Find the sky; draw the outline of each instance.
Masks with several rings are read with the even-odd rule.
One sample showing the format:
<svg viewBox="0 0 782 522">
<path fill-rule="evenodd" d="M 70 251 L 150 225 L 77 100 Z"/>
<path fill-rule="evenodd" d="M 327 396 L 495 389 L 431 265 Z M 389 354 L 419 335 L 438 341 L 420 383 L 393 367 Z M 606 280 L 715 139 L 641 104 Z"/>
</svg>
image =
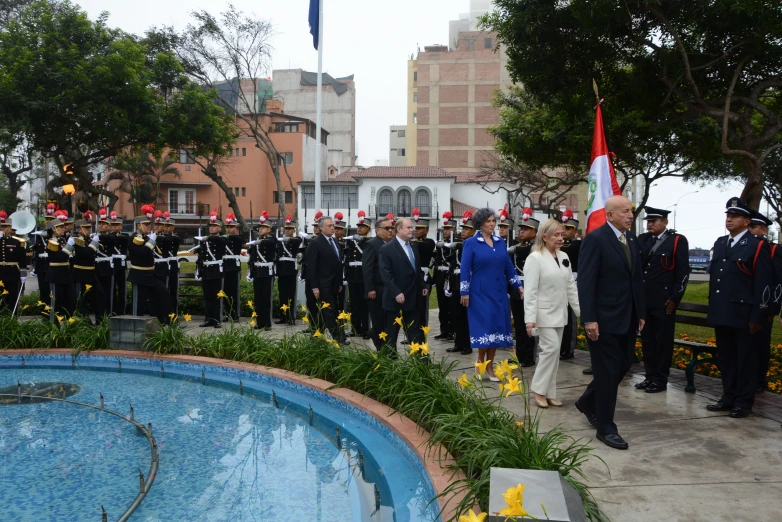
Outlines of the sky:
<svg viewBox="0 0 782 522">
<path fill-rule="evenodd" d="M 355 75 L 357 103 L 356 113 L 356 139 L 359 165 L 373 166 L 376 160 L 388 160 L 389 126 L 406 123 L 407 61 L 419 46 L 448 43 L 448 22 L 469 9 L 469 0 L 398 0 L 388 3 L 363 0 L 323 0 L 325 4 L 323 58 L 323 70 L 335 77 Z M 688 237 L 691 247 L 710 248 L 718 236 L 724 235 L 724 210 L 727 199 L 741 194 L 741 184 L 701 187 L 673 179 L 665 179 L 652 188 L 648 204 L 653 207 L 673 210 L 677 202 L 676 229 Z M 296 68 L 317 72 L 317 52 L 314 48 L 307 21 L 309 0 L 261 1 L 231 0 L 238 9 L 271 21 L 274 28 L 272 69 Z M 190 11 L 204 9 L 216 14 L 225 9 L 229 2 L 200 0 L 74 0 L 94 19 L 104 10 L 110 13 L 108 24 L 139 35 L 151 26 L 172 26 L 181 31 L 190 20 Z M 670 227 L 674 226 L 673 212 L 669 217 Z"/>
</svg>

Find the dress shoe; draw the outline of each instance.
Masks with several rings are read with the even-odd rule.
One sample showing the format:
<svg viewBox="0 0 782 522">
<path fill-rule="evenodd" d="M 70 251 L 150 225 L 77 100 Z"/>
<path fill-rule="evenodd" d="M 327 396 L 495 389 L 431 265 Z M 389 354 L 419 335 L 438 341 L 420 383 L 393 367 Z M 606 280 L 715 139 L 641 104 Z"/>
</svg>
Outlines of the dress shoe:
<svg viewBox="0 0 782 522">
<path fill-rule="evenodd" d="M 590 367 L 585 369 L 582 372 L 582 374 L 587 375 L 592 375 L 593 373 L 592 368 Z"/>
<path fill-rule="evenodd" d="M 435 340 L 442 340 L 447 339 L 449 335 L 446 333 L 441 333 L 435 336 L 434 337 Z"/>
<path fill-rule="evenodd" d="M 598 432 L 597 435 L 597 439 L 602 442 L 606 445 L 614 449 L 627 450 L 629 447 L 628 443 L 618 434 L 606 434 L 604 435 Z"/>
<path fill-rule="evenodd" d="M 592 426 L 597 427 L 596 413 L 592 412 L 589 412 L 578 403 L 580 402 L 576 400 L 575 405 L 578 411 L 582 413 L 587 419 Z"/>
<path fill-rule="evenodd" d="M 635 384 L 635 388 L 638 389 L 643 390 L 650 386 L 653 382 L 648 379 L 644 379 L 642 382 Z"/>
<path fill-rule="evenodd" d="M 500 379 L 498 377 L 494 376 L 488 376 L 490 382 L 500 382 Z"/>
<path fill-rule="evenodd" d="M 526 368 L 527 367 L 531 367 L 535 365 L 535 362 L 533 361 L 526 361 L 521 363 L 521 366 Z"/>
<path fill-rule="evenodd" d="M 555 407 L 559 407 L 563 406 L 563 402 L 555 398 L 547 398 L 547 400 L 548 404 Z"/>
<path fill-rule="evenodd" d="M 473 351 L 471 348 L 467 348 L 460 351 L 461 354 L 464 355 L 468 355 L 473 353 Z"/>
<path fill-rule="evenodd" d="M 765 392 L 767 388 L 766 385 L 759 385 L 755 391 L 756 394 L 764 393 Z"/>
<path fill-rule="evenodd" d="M 216 322 L 212 324 L 215 329 L 220 329 L 221 327 L 221 323 L 219 322 Z"/>
<path fill-rule="evenodd" d="M 365 333 L 363 334 L 362 335 L 362 339 L 367 340 L 371 339 L 371 336 L 369 334 Z"/>
<path fill-rule="evenodd" d="M 729 411 L 735 408 L 734 406 L 725 403 L 721 401 L 716 402 L 718 403 L 706 405 L 706 409 L 709 411 Z"/>
<path fill-rule="evenodd" d="M 198 326 L 202 328 L 211 326 L 214 324 L 212 320 L 207 320 L 199 324 L 200 325 Z"/>
<path fill-rule="evenodd" d="M 567 360 L 575 358 L 574 354 L 567 353 L 565 354 L 561 354 L 560 356 L 560 360 Z"/>
<path fill-rule="evenodd" d="M 454 346 L 454 347 L 447 348 L 445 351 L 449 353 L 459 352 L 462 350 L 458 348 Z"/>
<path fill-rule="evenodd" d="M 656 383 L 651 383 L 646 387 L 644 391 L 647 393 L 658 393 L 663 392 L 667 390 L 667 385 Z"/>
<path fill-rule="evenodd" d="M 536 404 L 539 408 L 544 408 L 542 409 L 548 408 L 548 403 L 544 397 L 544 399 L 540 399 L 536 396 L 534 396 L 534 400 Z"/>
<path fill-rule="evenodd" d="M 748 416 L 752 413 L 751 409 L 740 407 L 734 407 L 730 412 L 729 416 L 732 418 L 744 418 Z"/>
</svg>

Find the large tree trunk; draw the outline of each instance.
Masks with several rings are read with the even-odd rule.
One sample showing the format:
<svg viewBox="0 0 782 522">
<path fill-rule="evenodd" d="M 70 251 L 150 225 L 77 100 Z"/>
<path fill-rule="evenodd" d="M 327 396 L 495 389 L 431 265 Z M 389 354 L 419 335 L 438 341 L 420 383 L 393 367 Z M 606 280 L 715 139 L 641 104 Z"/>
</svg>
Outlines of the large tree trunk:
<svg viewBox="0 0 782 522">
<path fill-rule="evenodd" d="M 763 173 L 763 166 L 757 160 L 753 160 L 749 158 L 743 158 L 743 165 L 746 181 L 745 185 L 740 198 L 753 209 L 758 210 L 762 198 L 764 182 Z"/>
<path fill-rule="evenodd" d="M 224 193 L 229 203 L 229 206 L 233 211 L 240 225 L 241 230 L 246 231 L 248 227 L 242 215 L 237 201 L 233 191 L 226 185 L 221 176 L 217 173 L 217 169 L 213 166 L 209 166 L 202 169 L 202 173 L 219 186 L 219 187 Z"/>
</svg>

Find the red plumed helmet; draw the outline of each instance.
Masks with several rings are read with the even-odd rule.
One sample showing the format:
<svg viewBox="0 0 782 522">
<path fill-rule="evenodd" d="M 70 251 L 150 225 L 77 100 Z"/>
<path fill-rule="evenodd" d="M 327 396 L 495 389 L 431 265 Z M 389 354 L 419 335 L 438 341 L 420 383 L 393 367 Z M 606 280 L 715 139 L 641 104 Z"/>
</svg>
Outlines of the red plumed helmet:
<svg viewBox="0 0 782 522">
<path fill-rule="evenodd" d="M 532 217 L 533 213 L 532 209 L 529 207 L 524 207 L 522 211 L 522 219 L 525 221 Z"/>
<path fill-rule="evenodd" d="M 366 214 L 363 210 L 359 210 L 357 214 L 358 216 L 358 220 L 359 224 L 363 224 L 365 220 Z"/>
<path fill-rule="evenodd" d="M 150 204 L 146 204 L 141 207 L 141 211 L 148 219 L 152 219 L 154 214 L 154 205 Z"/>
<path fill-rule="evenodd" d="M 99 211 L 99 218 L 102 220 L 106 220 L 108 216 L 108 209 L 106 208 L 101 208 Z"/>
<path fill-rule="evenodd" d="M 452 218 L 452 213 L 449 211 L 445 211 L 442 216 L 442 220 L 444 225 L 446 225 Z"/>
<path fill-rule="evenodd" d="M 337 222 L 341 222 L 343 220 L 344 216 L 342 212 L 336 212 L 334 216 L 334 217 Z"/>
<path fill-rule="evenodd" d="M 45 214 L 48 216 L 54 216 L 57 209 L 56 205 L 54 203 L 50 203 L 46 205 Z"/>
<path fill-rule="evenodd" d="M 503 223 L 508 219 L 509 215 L 506 207 L 498 211 L 499 215 L 499 223 Z"/>
<path fill-rule="evenodd" d="M 117 222 L 118 220 L 118 214 L 116 211 L 112 211 L 110 214 L 110 220 L 113 222 Z"/>
<path fill-rule="evenodd" d="M 388 213 L 386 217 L 394 223 L 395 223 L 395 218 L 393 213 Z"/>
<path fill-rule="evenodd" d="M 469 210 L 468 210 L 464 212 L 462 219 L 462 224 L 465 224 L 468 220 L 472 218 L 473 214 L 473 211 Z"/>
<path fill-rule="evenodd" d="M 209 215 L 210 223 L 216 223 L 217 221 L 218 215 L 217 210 L 213 210 Z"/>
<path fill-rule="evenodd" d="M 0 223 L 5 223 L 7 219 L 8 215 L 5 210 L 0 210 Z"/>
<path fill-rule="evenodd" d="M 288 225 L 292 223 L 292 216 L 290 215 L 286 215 L 285 220 L 285 224 Z"/>
<path fill-rule="evenodd" d="M 259 220 L 260 224 L 265 224 L 268 219 L 268 212 L 264 210 L 259 217 Z"/>
<path fill-rule="evenodd" d="M 416 223 L 420 220 L 421 216 L 421 213 L 419 209 L 418 208 L 414 208 L 412 211 L 412 216 Z"/>
<path fill-rule="evenodd" d="M 224 221 L 226 225 L 233 225 L 237 223 L 237 221 L 236 216 L 232 213 L 231 213 L 226 216 Z"/>
<path fill-rule="evenodd" d="M 572 210 L 568 209 L 566 209 L 562 214 L 562 223 L 566 223 L 570 220 L 574 219 L 574 214 Z"/>
<path fill-rule="evenodd" d="M 167 211 L 163 213 L 163 217 L 166 223 L 170 223 L 170 221 L 171 217 L 170 212 Z"/>
<path fill-rule="evenodd" d="M 63 210 L 59 210 L 55 212 L 55 217 L 61 221 L 61 222 L 65 222 L 67 220 L 68 216 L 67 211 Z"/>
<path fill-rule="evenodd" d="M 323 216 L 323 212 L 319 210 L 315 213 L 314 220 L 316 222 L 320 220 Z"/>
<path fill-rule="evenodd" d="M 163 213 L 161 210 L 157 210 L 155 211 L 154 212 L 154 217 L 155 223 L 159 223 L 158 224 L 163 222 Z"/>
<path fill-rule="evenodd" d="M 83 213 L 83 219 L 89 222 L 93 221 L 95 216 L 94 213 L 88 210 Z"/>
</svg>

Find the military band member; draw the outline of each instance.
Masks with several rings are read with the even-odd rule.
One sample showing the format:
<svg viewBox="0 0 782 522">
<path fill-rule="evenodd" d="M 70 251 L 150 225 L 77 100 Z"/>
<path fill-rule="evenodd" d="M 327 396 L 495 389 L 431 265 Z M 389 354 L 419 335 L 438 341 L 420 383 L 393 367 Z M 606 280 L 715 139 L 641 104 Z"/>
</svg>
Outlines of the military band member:
<svg viewBox="0 0 782 522">
<path fill-rule="evenodd" d="M 658 393 L 666 390 L 672 360 L 675 323 L 675 312 L 685 292 L 689 277 L 689 248 L 687 239 L 673 230 L 667 229 L 669 211 L 646 206 L 647 233 L 638 236 L 639 248 L 644 271 L 644 284 L 647 315 L 645 326 L 641 333 L 645 379 L 634 386 L 648 393 Z"/>
<path fill-rule="evenodd" d="M 241 303 L 240 289 L 241 273 L 241 263 L 240 259 L 242 249 L 245 243 L 245 239 L 240 235 L 239 224 L 235 215 L 231 213 L 226 216 L 224 221 L 226 226 L 226 238 L 228 241 L 226 248 L 226 253 L 223 257 L 223 261 L 224 283 L 223 288 L 228 300 L 224 307 L 224 314 L 232 321 L 238 322 L 240 317 Z"/>
<path fill-rule="evenodd" d="M 164 234 L 169 238 L 171 242 L 169 262 L 169 282 L 168 286 L 174 315 L 179 313 L 179 274 L 180 270 L 178 253 L 181 245 L 181 238 L 174 232 L 176 223 L 171 217 L 169 212 L 164 212 Z"/>
<path fill-rule="evenodd" d="M 297 265 L 297 253 L 301 247 L 302 239 L 296 236 L 297 225 L 292 216 L 287 215 L 285 219 L 283 238 L 278 239 L 276 257 L 276 271 L 280 306 L 288 306 L 287 310 L 281 310 L 281 319 L 275 323 L 294 325 L 296 316 L 296 294 L 298 270 Z"/>
<path fill-rule="evenodd" d="M 344 254 L 346 266 L 346 278 L 348 283 L 349 299 L 349 308 L 351 315 L 351 322 L 356 334 L 365 339 L 369 339 L 369 309 L 366 305 L 363 272 L 363 256 L 366 244 L 369 240 L 368 236 L 371 226 L 371 221 L 363 210 L 358 210 L 357 234 L 347 239 Z"/>
<path fill-rule="evenodd" d="M 729 411 L 732 418 L 744 418 L 751 414 L 757 383 L 758 362 L 757 341 L 771 306 L 771 285 L 773 280 L 769 248 L 763 237 L 752 235 L 748 230 L 751 214 L 750 207 L 739 198 L 731 198 L 726 205 L 726 227 L 728 234 L 715 241 L 713 259 L 709 267 L 710 276 L 708 321 L 714 325 L 718 357 L 718 366 L 722 374 L 723 394 L 718 402 L 707 406 L 708 411 Z"/>
<path fill-rule="evenodd" d="M 0 311 L 14 312 L 20 293 L 23 279 L 27 278 L 27 262 L 25 244 L 24 239 L 12 235 L 12 221 L 4 210 L 0 210 L 0 281 L 3 285 L 0 289 Z"/>
<path fill-rule="evenodd" d="M 452 313 L 454 328 L 454 347 L 448 348 L 446 352 L 459 352 L 465 355 L 472 353 L 471 342 L 469 334 L 468 315 L 467 307 L 461 304 L 460 287 L 461 259 L 463 242 L 473 236 L 475 231 L 472 221 L 472 211 L 466 211 L 461 220 L 461 233 L 460 240 L 454 243 L 449 261 L 449 271 L 448 276 L 450 300 L 452 308 Z"/>
<path fill-rule="evenodd" d="M 100 255 L 96 259 L 96 276 L 100 283 L 104 294 L 104 306 L 106 315 L 110 315 L 112 310 L 113 290 L 114 260 L 113 255 L 116 236 L 110 233 L 110 227 L 109 212 L 107 208 L 99 209 L 98 228 L 99 251 Z"/>
<path fill-rule="evenodd" d="M 223 290 L 224 277 L 223 268 L 223 257 L 227 251 L 228 242 L 226 238 L 219 235 L 223 224 L 218 218 L 217 211 L 210 212 L 208 228 L 209 235 L 196 237 L 200 244 L 192 250 L 198 254 L 196 265 L 196 278 L 201 280 L 204 294 L 205 321 L 198 326 L 207 327 L 221 328 L 222 314 L 222 301 L 219 295 Z"/>
<path fill-rule="evenodd" d="M 154 214 L 153 229 L 156 235 L 155 262 L 155 274 L 164 284 L 168 289 L 169 269 L 169 260 L 171 256 L 172 241 L 170 237 L 164 234 L 164 228 L 165 222 L 162 210 L 154 210 Z"/>
<path fill-rule="evenodd" d="M 535 364 L 536 338 L 527 335 L 526 324 L 524 317 L 524 300 L 516 291 L 511 294 L 510 306 L 515 329 L 516 351 L 517 357 L 522 367 L 530 367 Z M 539 220 L 532 218 L 533 212 L 529 206 L 522 209 L 522 218 L 519 224 L 519 231 L 517 243 L 508 249 L 512 257 L 517 272 L 523 281 L 524 273 L 524 267 L 527 258 L 530 254 L 539 226 Z"/>
<path fill-rule="evenodd" d="M 574 277 L 577 279 L 578 261 L 578 256 L 582 241 L 577 235 L 579 223 L 576 219 L 572 210 L 566 209 L 562 214 L 562 221 L 565 231 L 563 244 L 560 250 L 568 255 L 569 260 Z M 565 360 L 574 358 L 575 350 L 577 344 L 578 324 L 575 314 L 570 306 L 568 306 L 568 322 L 563 332 L 563 336 L 560 351 L 560 359 Z"/>
<path fill-rule="evenodd" d="M 130 241 L 130 236 L 122 231 L 124 222 L 124 218 L 115 211 L 111 211 L 109 216 L 111 233 L 114 237 L 114 242 L 112 254 L 114 271 L 114 285 L 111 311 L 113 316 L 123 315 L 126 313 L 127 293 L 127 285 L 126 272 L 128 261 L 128 252 Z"/>
<path fill-rule="evenodd" d="M 436 244 L 434 240 L 428 237 L 429 229 L 428 220 L 422 220 L 419 208 L 414 208 L 412 212 L 415 229 L 415 236 L 414 241 L 418 247 L 421 266 L 427 291 L 427 298 L 418 300 L 419 308 L 417 311 L 417 316 L 420 324 L 424 326 L 429 326 L 429 296 L 433 282 L 432 277 L 430 272 L 434 255 Z"/>
<path fill-rule="evenodd" d="M 300 274 L 300 278 L 305 284 L 305 295 L 307 312 L 309 317 L 309 329 L 314 333 L 316 326 L 318 320 L 317 315 L 317 301 L 306 279 L 307 269 L 307 249 L 313 239 L 320 234 L 318 221 L 323 217 L 322 211 L 318 210 L 314 216 L 313 231 L 312 235 L 304 234 L 301 249 L 302 258 Z"/>
<path fill-rule="evenodd" d="M 510 219 L 507 209 L 503 208 L 498 211 L 497 222 L 498 230 L 498 234 L 504 241 L 505 239 L 506 244 L 510 244 L 510 233 L 513 228 L 514 224 L 512 219 Z"/>
<path fill-rule="evenodd" d="M 440 333 L 433 337 L 438 340 L 454 340 L 452 318 L 452 308 L 449 297 L 445 293 L 448 283 L 449 259 L 452 249 L 447 247 L 453 240 L 453 234 L 455 222 L 450 211 L 445 211 L 442 216 L 442 236 L 436 245 L 435 251 L 433 255 L 434 283 L 436 288 L 439 311 L 438 312 L 438 319 L 440 326 Z"/>
<path fill-rule="evenodd" d="M 127 281 L 133 285 L 133 315 L 140 316 L 143 310 L 148 310 L 152 316 L 157 318 L 163 325 L 170 324 L 171 304 L 170 297 L 167 288 L 161 279 L 155 275 L 156 259 L 156 244 L 157 234 L 151 230 L 153 212 L 145 212 L 145 214 L 135 218 L 136 233 L 128 245 L 127 259 L 130 265 Z M 142 206 L 142 211 L 146 210 Z"/>
<path fill-rule="evenodd" d="M 768 320 L 763 323 L 763 329 L 757 334 L 758 372 L 758 385 L 755 393 L 762 393 L 767 389 L 768 381 L 768 373 L 770 362 L 770 350 L 771 336 L 774 316 L 779 315 L 782 298 L 782 251 L 778 251 L 778 244 L 769 243 L 767 236 L 769 228 L 773 223 L 771 220 L 753 209 L 749 227 L 749 233 L 765 238 L 769 245 L 769 249 L 772 268 L 772 283 L 771 287 L 772 305 L 766 316 Z"/>
<path fill-rule="evenodd" d="M 46 275 L 48 270 L 48 257 L 47 242 L 52 236 L 51 230 L 45 228 L 44 230 L 32 233 L 35 238 L 33 247 L 33 262 L 32 260 L 33 272 L 31 275 L 37 276 L 39 290 L 40 300 L 46 303 L 50 302 L 51 297 L 49 284 L 46 279 Z M 47 203 L 44 217 L 46 226 L 55 218 L 54 212 L 58 209 L 54 203 Z"/>
<path fill-rule="evenodd" d="M 106 313 L 106 297 L 97 273 L 98 259 L 103 258 L 110 261 L 111 258 L 102 253 L 98 234 L 92 234 L 92 222 L 95 214 L 87 210 L 79 221 L 74 222 L 78 234 L 73 247 L 73 269 L 72 274 L 73 282 L 77 286 L 78 304 L 78 311 L 83 317 L 87 317 L 87 301 L 91 302 L 95 317 L 95 324 L 99 324 Z"/>
<path fill-rule="evenodd" d="M 55 219 L 51 220 L 47 226 L 52 232 L 52 237 L 47 244 L 49 264 L 48 262 L 47 278 L 50 288 L 51 297 L 50 318 L 52 323 L 56 323 L 56 316 L 69 317 L 74 314 L 76 306 L 76 295 L 72 279 L 71 266 L 71 258 L 76 238 L 66 236 L 66 226 L 70 222 L 66 212 L 58 209 L 55 213 Z"/>
<path fill-rule="evenodd" d="M 340 256 L 343 261 L 342 272 L 342 284 L 341 289 L 338 293 L 337 298 L 337 304 L 340 311 L 347 311 L 348 282 L 346 275 L 347 266 L 345 260 L 344 252 L 346 245 L 345 235 L 347 226 L 342 212 L 336 212 L 334 216 L 334 221 L 335 229 L 334 236 L 339 250 Z"/>
<path fill-rule="evenodd" d="M 247 280 L 253 283 L 255 310 L 257 314 L 255 329 L 270 329 L 272 325 L 272 311 L 274 276 L 274 268 L 277 246 L 277 239 L 270 234 L 271 226 L 268 220 L 268 212 L 264 211 L 259 218 L 259 224 L 258 239 L 248 242 L 249 252 L 249 262 Z"/>
</svg>

